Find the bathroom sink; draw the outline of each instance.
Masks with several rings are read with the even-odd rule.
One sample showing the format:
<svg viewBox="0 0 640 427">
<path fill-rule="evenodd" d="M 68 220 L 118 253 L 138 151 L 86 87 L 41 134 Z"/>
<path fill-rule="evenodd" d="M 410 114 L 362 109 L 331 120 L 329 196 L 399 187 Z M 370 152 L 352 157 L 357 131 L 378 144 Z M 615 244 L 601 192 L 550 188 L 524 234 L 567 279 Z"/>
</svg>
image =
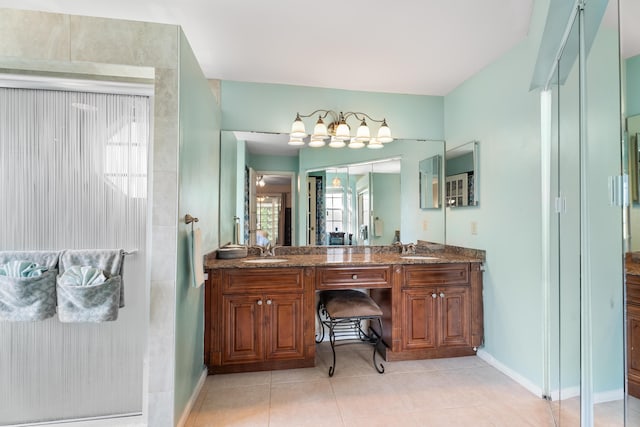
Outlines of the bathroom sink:
<svg viewBox="0 0 640 427">
<path fill-rule="evenodd" d="M 406 256 L 401 256 L 402 259 L 415 260 L 436 260 L 440 258 L 436 257 L 427 256 L 413 255 L 404 255 Z"/>
<path fill-rule="evenodd" d="M 243 260 L 243 262 L 248 263 L 262 264 L 265 263 L 277 263 L 289 261 L 287 259 L 279 258 L 256 258 L 258 259 L 253 259 Z"/>
</svg>

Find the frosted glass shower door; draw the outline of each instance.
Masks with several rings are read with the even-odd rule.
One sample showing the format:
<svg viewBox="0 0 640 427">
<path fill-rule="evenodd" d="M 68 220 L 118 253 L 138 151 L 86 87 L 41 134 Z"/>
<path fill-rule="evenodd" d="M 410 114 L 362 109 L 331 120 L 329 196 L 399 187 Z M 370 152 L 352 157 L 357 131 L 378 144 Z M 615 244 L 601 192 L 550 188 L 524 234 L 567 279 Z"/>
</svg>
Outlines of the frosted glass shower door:
<svg viewBox="0 0 640 427">
<path fill-rule="evenodd" d="M 119 248 L 136 253 L 125 258 L 123 275 L 125 302 L 116 321 L 101 323 L 61 323 L 56 316 L 38 322 L 0 322 L 0 425 L 140 414 L 142 410 L 143 386 L 143 362 L 147 324 L 146 246 L 147 226 L 147 181 L 149 142 L 149 97 L 142 96 L 4 87 L 0 78 L 0 243 L 0 251 L 15 251 Z"/>
</svg>

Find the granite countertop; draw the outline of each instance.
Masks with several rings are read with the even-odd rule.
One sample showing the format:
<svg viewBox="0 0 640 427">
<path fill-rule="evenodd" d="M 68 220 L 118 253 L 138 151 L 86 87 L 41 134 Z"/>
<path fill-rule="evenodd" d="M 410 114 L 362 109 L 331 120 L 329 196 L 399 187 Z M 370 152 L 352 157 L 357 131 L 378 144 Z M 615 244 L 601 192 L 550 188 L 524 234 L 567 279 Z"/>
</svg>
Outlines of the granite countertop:
<svg viewBox="0 0 640 427">
<path fill-rule="evenodd" d="M 470 254 L 463 251 L 449 250 L 442 250 L 403 255 L 398 252 L 394 252 L 374 249 L 359 249 L 343 247 L 341 248 L 329 248 L 321 253 L 300 253 L 294 249 L 293 253 L 285 253 L 286 248 L 277 248 L 274 257 L 261 257 L 251 253 L 247 258 L 231 259 L 216 259 L 215 254 L 206 256 L 204 265 L 206 269 L 229 268 L 277 268 L 316 266 L 367 266 L 405 264 L 422 264 L 461 263 L 475 262 L 482 263 L 484 259 L 484 251 L 474 251 Z M 418 260 L 405 257 L 417 257 L 426 257 Z M 266 262 L 271 259 L 285 261 Z M 282 249 L 282 253 L 277 250 Z"/>
<path fill-rule="evenodd" d="M 631 275 L 640 276 L 640 253 L 636 252 L 631 253 L 627 253 L 625 257 L 625 273 Z"/>
</svg>

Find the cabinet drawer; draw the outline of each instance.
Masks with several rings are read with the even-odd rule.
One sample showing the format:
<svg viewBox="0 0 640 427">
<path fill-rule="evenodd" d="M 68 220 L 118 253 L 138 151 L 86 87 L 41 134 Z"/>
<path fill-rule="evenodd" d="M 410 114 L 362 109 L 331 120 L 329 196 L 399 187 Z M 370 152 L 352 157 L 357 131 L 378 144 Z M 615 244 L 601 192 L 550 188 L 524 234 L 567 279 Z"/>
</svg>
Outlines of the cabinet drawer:
<svg viewBox="0 0 640 427">
<path fill-rule="evenodd" d="M 441 286 L 446 285 L 458 285 L 469 284 L 469 264 L 465 263 L 459 264 L 435 264 L 420 266 L 405 266 L 404 269 L 403 287 L 419 287 L 437 285 Z"/>
<path fill-rule="evenodd" d="M 362 287 L 371 288 L 383 288 L 391 286 L 391 267 L 330 267 L 326 268 L 318 268 L 316 275 L 316 289 L 354 288 Z"/>
<path fill-rule="evenodd" d="M 304 287 L 304 273 L 303 269 L 291 268 L 254 268 L 249 269 L 235 269 L 223 270 L 222 275 L 222 289 L 223 293 L 254 291 L 303 291 Z"/>
<path fill-rule="evenodd" d="M 626 275 L 627 283 L 626 287 L 627 295 L 627 304 L 633 304 L 640 305 L 640 276 L 632 275 Z"/>
</svg>

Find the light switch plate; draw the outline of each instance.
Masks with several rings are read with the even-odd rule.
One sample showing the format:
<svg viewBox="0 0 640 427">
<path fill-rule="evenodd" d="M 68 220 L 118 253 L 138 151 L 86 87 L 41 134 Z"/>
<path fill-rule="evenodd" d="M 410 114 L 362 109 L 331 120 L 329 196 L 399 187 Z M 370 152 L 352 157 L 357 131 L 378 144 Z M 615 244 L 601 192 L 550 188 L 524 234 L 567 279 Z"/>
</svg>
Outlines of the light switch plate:
<svg viewBox="0 0 640 427">
<path fill-rule="evenodd" d="M 471 224 L 471 234 L 473 235 L 477 235 L 478 233 L 478 223 L 476 221 L 472 221 Z"/>
</svg>

